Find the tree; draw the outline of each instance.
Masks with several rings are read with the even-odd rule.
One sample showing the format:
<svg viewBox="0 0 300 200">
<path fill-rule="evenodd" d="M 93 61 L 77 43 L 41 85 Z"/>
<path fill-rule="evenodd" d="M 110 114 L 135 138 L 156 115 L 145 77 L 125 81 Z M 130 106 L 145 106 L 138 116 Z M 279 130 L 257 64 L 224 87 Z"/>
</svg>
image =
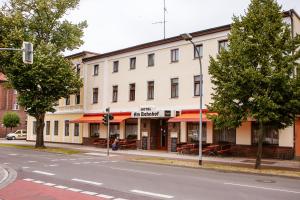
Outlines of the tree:
<svg viewBox="0 0 300 200">
<path fill-rule="evenodd" d="M 3 123 L 6 128 L 11 128 L 11 132 L 13 128 L 18 126 L 20 123 L 20 118 L 18 114 L 14 112 L 6 112 L 3 116 L 3 120 L 2 118 Z"/>
<path fill-rule="evenodd" d="M 212 96 L 213 102 L 209 105 L 209 109 L 218 112 L 218 116 L 211 117 L 218 128 L 227 127 L 236 128 L 244 121 L 250 118 L 256 120 L 259 125 L 258 138 L 258 145 L 255 169 L 260 168 L 262 153 L 262 145 L 265 135 L 265 127 L 272 126 L 278 130 L 284 128 L 293 124 L 296 114 L 300 113 L 300 79 L 294 74 L 295 68 L 300 65 L 296 62 L 300 57 L 300 36 L 291 37 L 291 33 L 290 26 L 283 21 L 283 15 L 280 7 L 275 0 L 252 0 L 247 11 L 245 16 L 237 17 L 233 16 L 233 22 L 229 36 L 229 46 L 227 50 L 223 49 L 216 59 L 210 58 L 209 72 L 212 77 L 212 81 L 215 90 Z"/>
<path fill-rule="evenodd" d="M 44 120 L 46 112 L 55 112 L 54 107 L 59 99 L 77 93 L 82 85 L 82 81 L 72 68 L 71 62 L 65 59 L 61 52 L 68 50 L 72 50 L 77 48 L 83 44 L 82 38 L 83 34 L 83 30 L 87 25 L 85 21 L 77 24 L 73 24 L 63 18 L 68 11 L 75 8 L 78 4 L 80 0 L 10 0 L 2 9 L 0 13 L 0 29 L 3 35 L 0 36 L 0 44 L 10 47 L 20 47 L 23 41 L 31 41 L 34 46 L 34 63 L 30 65 L 22 63 L 22 57 L 21 52 L 4 52 L 0 54 L 0 63 L 10 83 L 19 92 L 18 101 L 20 105 L 24 107 L 27 113 L 36 119 L 36 132 L 37 134 L 35 148 L 44 147 L 43 128 L 44 130 Z"/>
</svg>

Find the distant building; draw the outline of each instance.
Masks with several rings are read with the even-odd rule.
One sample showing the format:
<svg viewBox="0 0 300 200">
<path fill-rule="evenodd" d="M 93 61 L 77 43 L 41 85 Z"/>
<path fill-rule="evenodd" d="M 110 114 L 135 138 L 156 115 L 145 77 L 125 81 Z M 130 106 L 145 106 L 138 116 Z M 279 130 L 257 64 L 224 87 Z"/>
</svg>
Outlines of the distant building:
<svg viewBox="0 0 300 200">
<path fill-rule="evenodd" d="M 13 127 L 13 131 L 20 129 L 25 129 L 26 131 L 26 120 L 27 118 L 23 108 L 19 106 L 17 99 L 17 95 L 18 95 L 16 90 L 9 88 L 6 87 L 5 84 L 7 81 L 6 77 L 1 72 L 0 74 L 0 138 L 2 138 L 6 136 L 7 135 L 5 134 L 10 132 L 10 128 L 5 128 L 2 121 L 4 113 L 7 112 L 15 112 L 19 115 L 20 119 L 20 124 L 18 127 L 14 128 Z"/>
</svg>

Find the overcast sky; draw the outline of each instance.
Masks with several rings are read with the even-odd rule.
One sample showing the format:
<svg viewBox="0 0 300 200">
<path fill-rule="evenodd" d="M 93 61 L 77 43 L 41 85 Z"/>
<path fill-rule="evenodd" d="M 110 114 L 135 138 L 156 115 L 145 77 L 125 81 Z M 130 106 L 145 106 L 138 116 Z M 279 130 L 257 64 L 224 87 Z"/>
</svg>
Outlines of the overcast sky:
<svg viewBox="0 0 300 200">
<path fill-rule="evenodd" d="M 81 0 L 80 4 L 77 9 L 69 12 L 67 18 L 75 23 L 86 19 L 88 23 L 88 28 L 86 29 L 84 38 L 85 44 L 79 49 L 72 52 L 66 52 L 66 54 L 75 53 L 84 50 L 102 53 L 156 40 L 163 39 L 163 24 L 154 24 L 159 21 L 163 21 L 163 0 Z M 214 27 L 231 23 L 232 14 L 239 15 L 243 14 L 251 0 L 166 0 L 167 13 L 166 14 L 166 37 L 170 37 L 178 35 L 185 32 L 192 32 Z M 283 6 L 283 10 L 288 10 L 292 8 L 300 14 L 300 0 L 278 0 L 278 3 Z"/>
</svg>

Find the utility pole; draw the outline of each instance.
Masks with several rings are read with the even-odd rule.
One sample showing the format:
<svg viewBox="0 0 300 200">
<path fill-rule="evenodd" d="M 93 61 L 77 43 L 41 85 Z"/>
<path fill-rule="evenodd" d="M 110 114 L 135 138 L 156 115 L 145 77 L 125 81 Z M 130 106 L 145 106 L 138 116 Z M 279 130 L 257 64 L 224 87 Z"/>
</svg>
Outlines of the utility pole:
<svg viewBox="0 0 300 200">
<path fill-rule="evenodd" d="M 109 134 L 110 128 L 110 121 L 109 123 L 110 119 L 109 120 L 110 116 L 109 118 L 110 114 L 110 108 L 106 108 L 106 112 L 107 112 L 106 116 L 103 117 L 106 117 L 107 121 L 107 156 L 109 156 L 109 150 L 110 136 L 110 132 Z"/>
<path fill-rule="evenodd" d="M 163 10 L 164 16 L 163 17 L 163 21 L 160 21 L 152 23 L 153 24 L 163 24 L 163 28 L 164 40 L 166 37 L 166 21 L 167 23 L 166 18 L 166 11 L 167 13 L 166 4 L 166 0 L 164 0 L 164 5 Z"/>
</svg>

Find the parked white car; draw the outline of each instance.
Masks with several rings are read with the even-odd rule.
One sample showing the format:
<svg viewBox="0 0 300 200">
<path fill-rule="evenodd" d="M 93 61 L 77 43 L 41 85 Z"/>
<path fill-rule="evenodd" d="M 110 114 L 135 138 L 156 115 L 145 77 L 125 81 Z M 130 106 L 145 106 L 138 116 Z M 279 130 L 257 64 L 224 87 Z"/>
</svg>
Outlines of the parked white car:
<svg viewBox="0 0 300 200">
<path fill-rule="evenodd" d="M 26 139 L 27 135 L 27 134 L 26 130 L 18 130 L 13 133 L 8 133 L 6 137 L 7 140 L 11 140 L 22 139 Z"/>
</svg>

